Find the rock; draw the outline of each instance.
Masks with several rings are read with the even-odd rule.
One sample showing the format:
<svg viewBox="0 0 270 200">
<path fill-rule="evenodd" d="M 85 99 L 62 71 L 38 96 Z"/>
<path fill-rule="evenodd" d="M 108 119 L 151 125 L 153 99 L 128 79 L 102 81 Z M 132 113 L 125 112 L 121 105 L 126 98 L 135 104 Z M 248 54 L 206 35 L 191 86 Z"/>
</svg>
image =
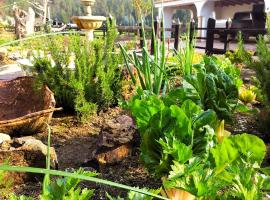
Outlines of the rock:
<svg viewBox="0 0 270 200">
<path fill-rule="evenodd" d="M 82 167 L 89 167 L 95 170 L 100 172 L 105 167 L 108 165 L 112 165 L 122 161 L 129 156 L 132 152 L 132 145 L 130 144 L 125 144 L 117 147 L 108 148 L 101 150 L 99 150 L 98 154 L 97 152 L 94 158 L 90 160 L 83 163 Z"/>
<path fill-rule="evenodd" d="M 108 150 L 102 153 L 98 153 L 95 157 L 96 160 L 98 161 L 99 165 L 112 164 L 114 164 L 120 162 L 130 155 L 131 154 L 132 146 L 129 144 L 124 144 L 126 145 L 122 145 L 116 148 L 114 148 L 109 151 Z"/>
<path fill-rule="evenodd" d="M 4 142 L 0 145 L 0 164 L 7 163 L 12 166 L 19 166 L 32 167 L 45 168 L 46 164 L 47 146 L 40 141 L 32 137 L 23 137 L 12 140 L 8 140 Z M 8 172 L 8 177 L 12 179 L 12 180 L 15 185 L 22 184 L 28 181 L 34 181 L 42 177 L 42 176 L 36 174 Z M 51 167 L 57 169 L 58 165 L 57 156 L 55 150 L 51 146 L 50 150 L 51 158 Z"/>
<path fill-rule="evenodd" d="M 8 58 L 11 60 L 15 60 L 22 59 L 22 57 L 21 53 L 17 51 L 18 52 L 13 52 L 8 55 Z"/>
<path fill-rule="evenodd" d="M 124 144 L 131 142 L 136 131 L 135 125 L 132 118 L 130 116 L 126 115 L 120 115 L 114 119 L 105 121 L 100 134 L 100 146 L 111 147 L 112 147 Z"/>
<path fill-rule="evenodd" d="M 134 138 L 136 131 L 135 125 L 132 118 L 127 115 L 119 114 L 113 119 L 107 119 L 103 122 L 103 126 L 99 135 L 98 145 L 97 149 L 93 153 L 92 158 L 84 163 L 83 166 L 89 166 L 97 170 L 99 170 L 103 167 L 107 165 L 114 164 L 120 162 L 130 155 L 132 151 L 132 142 Z"/>
<path fill-rule="evenodd" d="M 10 141 L 11 139 L 11 138 L 8 134 L 0 133 L 0 144 L 1 144 L 6 141 Z"/>
<path fill-rule="evenodd" d="M 5 48 L 0 48 L 0 61 L 3 61 L 6 56 L 7 56 L 8 52 L 9 51 Z"/>
</svg>

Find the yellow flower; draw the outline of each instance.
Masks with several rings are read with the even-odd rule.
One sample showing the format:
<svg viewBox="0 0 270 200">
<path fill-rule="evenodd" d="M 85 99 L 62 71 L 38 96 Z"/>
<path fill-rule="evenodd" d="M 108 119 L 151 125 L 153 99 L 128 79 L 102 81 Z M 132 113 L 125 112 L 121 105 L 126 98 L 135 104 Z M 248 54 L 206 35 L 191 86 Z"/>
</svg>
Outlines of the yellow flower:
<svg viewBox="0 0 270 200">
<path fill-rule="evenodd" d="M 241 89 L 240 87 L 239 94 L 239 99 L 243 102 L 247 104 L 248 103 L 253 103 L 251 102 L 255 101 L 256 97 L 256 95 L 251 89 L 247 89 L 242 87 Z"/>
<path fill-rule="evenodd" d="M 221 143 L 225 137 L 229 137 L 231 134 L 230 132 L 224 129 L 224 120 L 222 120 L 217 128 L 216 132 L 217 140 L 218 138 L 218 143 Z"/>
</svg>

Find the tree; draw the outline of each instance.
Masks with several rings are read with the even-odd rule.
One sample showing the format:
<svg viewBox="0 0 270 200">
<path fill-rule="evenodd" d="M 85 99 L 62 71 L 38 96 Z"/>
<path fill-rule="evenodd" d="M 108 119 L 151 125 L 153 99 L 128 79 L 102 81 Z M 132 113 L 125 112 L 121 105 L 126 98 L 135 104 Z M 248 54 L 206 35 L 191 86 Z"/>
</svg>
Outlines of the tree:
<svg viewBox="0 0 270 200">
<path fill-rule="evenodd" d="M 140 19 L 140 17 L 147 17 L 151 12 L 152 4 L 152 0 L 131 0 L 133 1 L 133 5 L 136 13 L 137 18 Z"/>
</svg>

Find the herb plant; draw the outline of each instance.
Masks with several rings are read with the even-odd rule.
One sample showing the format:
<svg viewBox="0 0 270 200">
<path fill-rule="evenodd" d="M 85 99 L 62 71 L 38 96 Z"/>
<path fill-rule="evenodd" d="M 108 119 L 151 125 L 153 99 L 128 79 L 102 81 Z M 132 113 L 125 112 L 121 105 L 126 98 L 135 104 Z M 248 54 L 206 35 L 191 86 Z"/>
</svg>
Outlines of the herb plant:
<svg viewBox="0 0 270 200">
<path fill-rule="evenodd" d="M 165 95 L 167 88 L 168 80 L 166 72 L 167 70 L 166 60 L 165 33 L 163 29 L 161 38 L 162 36 L 161 43 L 158 39 L 154 31 L 154 24 L 153 10 L 152 11 L 152 35 L 154 43 L 153 46 L 154 47 L 153 52 L 153 57 L 149 52 L 147 48 L 147 43 L 145 35 L 144 24 L 144 20 L 141 16 L 142 27 L 144 46 L 142 49 L 142 58 L 140 59 L 139 55 L 135 51 L 131 54 L 124 49 L 122 45 L 120 45 L 120 48 L 125 61 L 125 64 L 128 70 L 134 85 L 137 85 L 136 74 L 139 80 L 141 89 L 143 90 L 147 90 L 154 94 L 159 95 L 162 91 Z M 153 4 L 151 8 L 153 9 Z"/>
<path fill-rule="evenodd" d="M 168 178 L 164 183 L 165 187 L 170 188 L 178 188 L 186 191 L 201 199 L 242 199 L 246 200 L 257 199 L 262 199 L 263 195 L 263 190 L 269 188 L 269 177 L 261 172 L 264 170 L 260 167 L 265 155 L 266 148 L 262 140 L 255 136 L 246 134 L 227 137 L 219 144 L 211 148 L 211 153 L 206 161 L 198 157 L 193 157 L 185 164 L 174 162 L 174 164 Z"/>
<path fill-rule="evenodd" d="M 65 42 L 66 46 L 64 50 L 62 46 L 57 46 L 53 38 L 49 43 L 49 53 L 52 58 L 38 58 L 36 59 L 32 70 L 36 75 L 38 83 L 45 84 L 54 92 L 58 104 L 68 111 L 75 111 L 83 119 L 87 119 L 89 115 L 99 110 L 105 109 L 116 103 L 120 93 L 120 71 L 118 67 L 120 55 L 114 52 L 114 43 L 116 36 L 116 30 L 114 25 L 112 25 L 108 28 L 108 32 L 104 42 L 102 39 L 96 39 L 90 43 L 76 35 L 70 36 Z"/>
</svg>

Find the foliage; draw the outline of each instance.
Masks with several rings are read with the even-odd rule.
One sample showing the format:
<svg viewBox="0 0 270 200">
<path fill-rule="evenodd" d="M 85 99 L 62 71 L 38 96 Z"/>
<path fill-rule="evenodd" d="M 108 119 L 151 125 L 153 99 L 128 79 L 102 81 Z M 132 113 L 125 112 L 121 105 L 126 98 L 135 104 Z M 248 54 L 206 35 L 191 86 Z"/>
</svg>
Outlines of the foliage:
<svg viewBox="0 0 270 200">
<path fill-rule="evenodd" d="M 216 58 L 214 57 L 204 57 L 204 63 L 193 66 L 197 71 L 193 74 L 184 77 L 183 86 L 180 90 L 184 91 L 186 97 L 188 97 L 199 105 L 205 110 L 209 109 L 213 109 L 217 114 L 220 119 L 225 119 L 229 120 L 231 116 L 232 111 L 236 108 L 237 104 L 238 95 L 238 91 L 233 78 L 217 65 Z"/>
<path fill-rule="evenodd" d="M 196 157 L 190 159 L 186 165 L 175 161 L 167 181 L 165 181 L 165 187 L 182 189 L 202 199 L 243 199 L 247 200 L 256 199 L 262 199 L 262 190 L 266 187 L 269 182 L 269 178 L 262 174 L 261 171 L 260 166 L 265 155 L 266 148 L 262 140 L 255 136 L 246 134 L 226 137 L 222 142 L 211 149 L 211 156 L 206 160 Z"/>
<path fill-rule="evenodd" d="M 185 41 L 185 47 L 181 47 L 177 53 L 176 56 L 178 60 L 179 68 L 180 66 L 180 71 L 182 71 L 184 75 L 190 75 L 192 72 L 193 61 L 195 53 L 194 42 L 195 40 L 191 40 L 194 41 L 191 43 L 190 44 L 190 40 L 189 36 L 186 36 Z M 189 35 L 189 30 L 188 33 L 187 35 Z"/>
<path fill-rule="evenodd" d="M 2 32 L 0 29 L 0 45 L 1 45 L 5 43 L 9 42 L 15 39 L 15 37 L 13 33 L 9 33 L 4 31 Z M 1 26 L 0 24 L 0 28 L 1 30 Z"/>
<path fill-rule="evenodd" d="M 199 198 L 204 199 L 211 199 L 211 197 L 217 196 L 219 190 L 226 186 L 226 182 L 219 179 L 218 178 L 214 170 L 209 167 L 209 162 L 206 162 L 197 157 L 193 157 L 187 164 L 183 164 L 175 162 L 169 175 L 168 180 L 164 182 L 165 188 L 172 188 L 181 189 L 190 193 Z"/>
<path fill-rule="evenodd" d="M 146 17 L 146 16 L 150 14 L 152 9 L 151 10 L 152 6 L 152 0 L 132 0 L 133 6 L 135 10 L 137 17 L 140 18 L 142 16 Z"/>
<path fill-rule="evenodd" d="M 250 103 L 254 102 L 256 98 L 256 94 L 250 89 L 243 87 L 241 89 L 240 87 L 239 94 L 239 99 L 243 102 L 247 104 L 248 103 Z"/>
<path fill-rule="evenodd" d="M 177 161 L 184 164 L 193 154 L 205 157 L 209 152 L 210 148 L 216 140 L 214 131 L 212 127 L 214 127 L 216 122 L 216 115 L 212 110 L 204 111 L 198 106 L 190 100 L 187 100 L 182 103 L 181 107 L 174 105 L 165 104 L 158 96 L 147 96 L 144 98 L 134 98 L 130 101 L 128 106 L 137 123 L 142 138 L 141 147 L 141 160 L 151 173 L 153 173 L 157 176 L 160 177 L 167 174 L 173 161 Z"/>
<path fill-rule="evenodd" d="M 123 55 L 125 62 L 127 68 L 132 79 L 133 84 L 137 86 L 136 75 L 137 75 L 140 83 L 140 87 L 144 90 L 148 90 L 154 94 L 159 95 L 162 89 L 164 95 L 167 89 L 167 80 L 168 80 L 166 72 L 167 70 L 166 60 L 165 39 L 165 35 L 163 30 L 162 35 L 162 40 L 160 45 L 158 38 L 157 40 L 155 36 L 157 35 L 153 34 L 154 40 L 154 47 L 153 52 L 154 50 L 153 56 L 151 56 L 147 48 L 147 42 L 145 38 L 144 27 L 144 20 L 142 19 L 143 34 L 144 42 L 144 46 L 142 49 L 142 58 L 140 59 L 138 54 L 135 50 L 131 55 L 124 49 L 122 45 L 120 45 L 121 51 Z M 154 31 L 153 23 L 152 28 Z M 134 66 L 134 71 L 133 69 Z"/>
<path fill-rule="evenodd" d="M 58 179 L 55 181 L 50 183 L 47 187 L 47 191 L 44 195 L 44 192 L 40 197 L 41 200 L 52 200 L 50 199 L 65 200 L 73 199 L 80 200 L 86 200 L 90 199 L 94 192 L 94 190 L 84 189 L 79 188 L 78 185 L 81 181 L 82 180 L 70 177 L 64 177 L 66 178 Z M 96 176 L 96 173 L 90 172 L 86 172 L 81 169 L 77 170 L 79 171 L 74 172 L 74 174 L 81 175 L 83 175 L 91 177 Z"/>
<path fill-rule="evenodd" d="M 120 57 L 121 56 L 113 52 L 114 48 L 114 42 L 116 35 L 116 31 L 113 25 L 109 30 L 105 41 L 99 40 L 95 40 L 90 43 L 80 38 L 80 36 L 74 35 L 64 42 L 66 44 L 64 52 L 61 46 L 53 39 L 49 39 L 49 52 L 52 58 L 36 58 L 32 71 L 37 74 L 37 81 L 42 84 L 46 84 L 54 93 L 58 104 L 62 106 L 67 110 L 75 110 L 82 119 L 87 119 L 89 115 L 99 109 L 99 110 L 108 108 L 111 105 L 116 103 L 120 93 L 120 71 L 118 67 Z"/>
<path fill-rule="evenodd" d="M 21 196 L 17 196 L 13 194 L 12 194 L 9 200 L 35 200 L 31 197 L 28 197 L 23 195 Z"/>
<path fill-rule="evenodd" d="M 12 180 L 9 178 L 7 178 L 7 173 L 3 171 L 0 171 L 0 197 L 7 198 L 11 195 L 9 194 L 12 193 Z"/>
<path fill-rule="evenodd" d="M 223 57 L 217 57 L 217 59 L 215 60 L 220 69 L 222 70 L 231 78 L 238 89 L 243 85 L 243 82 L 241 78 L 241 72 L 240 68 L 236 67 L 229 59 L 222 56 Z"/>
<path fill-rule="evenodd" d="M 244 45 L 242 34 L 243 33 L 239 32 L 238 37 L 238 42 L 236 50 L 234 52 L 228 51 L 227 51 L 225 55 L 232 63 L 237 64 L 251 63 L 252 59 L 252 57 L 253 53 L 250 51 L 246 51 Z"/>
<path fill-rule="evenodd" d="M 220 173 L 220 177 L 223 177 L 232 187 L 232 189 L 228 191 L 228 195 L 232 197 L 237 197 L 241 199 L 251 200 L 252 199 L 262 199 L 262 189 L 264 189 L 265 184 L 270 181 L 260 172 L 260 166 L 265 156 L 266 152 L 266 147 L 263 141 L 256 136 L 245 134 L 225 138 L 223 142 L 211 151 L 215 161 L 215 165 L 217 169 Z"/>
<path fill-rule="evenodd" d="M 125 198 L 117 197 L 113 197 L 108 194 L 106 194 L 108 199 L 111 200 L 150 200 L 155 199 L 151 196 L 150 196 L 143 194 L 132 191 L 129 191 L 127 195 L 127 198 L 123 199 Z M 160 189 L 154 190 L 153 189 L 149 190 L 144 188 L 140 190 L 148 191 L 154 194 L 158 194 L 160 193 Z"/>
<path fill-rule="evenodd" d="M 256 72 L 256 76 L 260 83 L 261 88 L 266 97 L 267 102 L 269 103 L 270 99 L 270 79 L 269 81 L 270 73 L 270 49 L 265 38 L 261 36 L 257 42 L 257 55 L 258 59 L 257 59 L 251 63 L 250 62 L 250 67 L 252 67 Z M 267 36 L 269 39 L 270 37 L 270 31 Z"/>
<path fill-rule="evenodd" d="M 130 191 L 128 197 L 132 199 L 137 198 L 142 199 L 140 198 L 153 199 L 150 197 L 155 197 L 159 199 L 167 200 L 168 199 L 158 195 L 159 190 L 151 190 L 141 189 L 105 180 L 94 177 L 94 176 L 98 175 L 94 172 L 86 172 L 81 169 L 73 173 L 54 170 L 50 170 L 50 161 L 51 163 L 50 154 L 51 134 L 51 130 L 52 129 L 48 128 L 48 140 L 46 162 L 46 169 L 30 167 L 12 166 L 5 164 L 0 165 L 0 172 L 4 171 L 17 172 L 25 172 L 43 174 L 45 175 L 42 187 L 43 189 L 42 193 L 40 196 L 40 200 L 71 200 L 69 199 L 78 200 L 88 200 L 93 194 L 93 190 L 85 189 L 81 190 L 81 188 L 77 185 L 83 180 L 84 180 L 107 185 L 128 190 Z M 17 197 L 16 195 L 12 195 L 11 199 L 18 200 L 32 200 L 32 198 L 23 196 Z M 64 177 L 52 182 L 50 179 L 51 175 Z"/>
</svg>

